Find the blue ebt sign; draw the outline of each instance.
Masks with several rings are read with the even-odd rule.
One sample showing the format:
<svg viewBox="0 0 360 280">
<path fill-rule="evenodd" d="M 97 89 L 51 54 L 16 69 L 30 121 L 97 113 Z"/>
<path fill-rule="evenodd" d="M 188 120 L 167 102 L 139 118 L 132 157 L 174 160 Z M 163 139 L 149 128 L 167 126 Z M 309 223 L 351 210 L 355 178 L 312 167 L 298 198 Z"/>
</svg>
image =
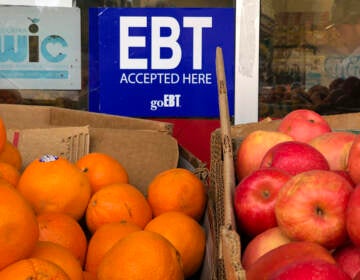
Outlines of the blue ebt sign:
<svg viewBox="0 0 360 280">
<path fill-rule="evenodd" d="M 219 117 L 215 59 L 216 47 L 220 46 L 223 50 L 227 79 L 227 85 L 229 97 L 230 112 L 233 116 L 234 98 L 235 28 L 235 10 L 230 8 L 91 8 L 89 13 L 89 109 L 93 111 L 135 117 Z"/>
</svg>

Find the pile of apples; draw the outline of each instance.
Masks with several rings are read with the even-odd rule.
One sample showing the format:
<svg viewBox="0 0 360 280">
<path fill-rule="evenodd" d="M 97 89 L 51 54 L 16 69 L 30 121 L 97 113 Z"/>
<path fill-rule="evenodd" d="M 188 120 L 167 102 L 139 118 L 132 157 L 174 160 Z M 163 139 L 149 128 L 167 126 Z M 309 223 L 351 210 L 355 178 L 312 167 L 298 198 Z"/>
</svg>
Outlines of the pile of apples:
<svg viewBox="0 0 360 280">
<path fill-rule="evenodd" d="M 234 194 L 234 209 L 243 248 L 241 261 L 246 273 L 246 280 L 262 279 L 271 280 L 322 279 L 326 280 L 339 279 L 360 279 L 360 136 L 351 131 L 337 131 L 332 129 L 326 119 L 314 111 L 300 108 L 289 113 L 281 120 L 276 130 L 255 130 L 243 139 L 236 152 L 236 174 L 238 182 Z"/>
</svg>

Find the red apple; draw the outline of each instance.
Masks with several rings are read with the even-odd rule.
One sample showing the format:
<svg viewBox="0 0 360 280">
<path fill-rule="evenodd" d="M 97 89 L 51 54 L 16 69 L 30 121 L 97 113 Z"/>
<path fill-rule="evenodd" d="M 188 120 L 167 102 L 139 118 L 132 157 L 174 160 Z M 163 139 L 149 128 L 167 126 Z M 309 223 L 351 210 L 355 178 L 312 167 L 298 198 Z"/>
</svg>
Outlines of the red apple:
<svg viewBox="0 0 360 280">
<path fill-rule="evenodd" d="M 360 280 L 360 272 L 358 272 L 353 279 L 354 280 Z"/>
<path fill-rule="evenodd" d="M 241 231 L 249 236 L 254 236 L 268 229 L 277 225 L 274 211 L 275 201 L 277 195 L 280 189 L 292 176 L 281 170 L 272 168 L 267 169 L 260 169 L 256 170 L 246 177 L 236 186 L 234 194 L 234 204 L 235 214 Z"/>
<path fill-rule="evenodd" d="M 306 279 L 317 280 L 351 280 L 350 276 L 340 267 L 336 264 L 331 263 L 321 260 L 308 260 L 304 261 L 298 261 L 281 268 L 270 275 L 269 280 L 302 280 Z"/>
<path fill-rule="evenodd" d="M 350 148 L 348 157 L 347 166 L 347 170 L 348 172 L 355 184 L 359 184 L 360 182 L 360 159 L 359 161 L 360 155 L 360 135 L 356 135 L 356 136 Z"/>
<path fill-rule="evenodd" d="M 246 280 L 268 280 L 270 275 L 271 275 L 276 271 L 281 268 L 296 261 L 317 260 L 322 260 L 333 264 L 337 263 L 329 251 L 318 243 L 306 241 L 292 241 L 276 248 L 266 253 L 262 256 L 246 270 Z"/>
<path fill-rule="evenodd" d="M 331 132 L 331 127 L 325 118 L 316 112 L 312 110 L 306 109 L 298 109 L 290 112 L 281 120 L 277 130 L 284 133 L 290 135 L 293 139 L 298 141 L 307 142 L 316 137 L 327 132 Z"/>
<path fill-rule="evenodd" d="M 360 186 L 356 186 L 353 190 L 350 196 L 347 207 L 346 216 L 346 228 L 350 239 L 356 246 L 360 246 L 360 192 Z"/>
<path fill-rule="evenodd" d="M 291 242 L 291 240 L 285 235 L 283 233 L 277 226 L 272 228 L 268 229 L 263 232 L 259 234 L 249 241 L 249 242 L 246 246 L 244 251 L 242 255 L 242 264 L 245 271 L 251 265 L 260 257 L 271 250 L 276 248 L 284 244 Z"/>
<path fill-rule="evenodd" d="M 332 171 L 320 170 L 312 170 L 295 175 L 282 187 L 278 194 L 275 206 L 275 212 L 278 225 L 284 233 L 292 239 L 297 240 L 303 240 L 316 242 L 324 246 L 330 250 L 344 244 L 347 238 L 346 225 L 345 221 L 347 204 L 353 188 L 345 178 Z"/>
<path fill-rule="evenodd" d="M 333 255 L 336 261 L 341 268 L 352 278 L 354 278 L 356 274 L 360 271 L 360 247 L 356 246 L 352 243 L 349 243 L 336 249 L 333 253 Z"/>
<path fill-rule="evenodd" d="M 248 134 L 243 140 L 239 146 L 236 153 L 236 173 L 239 181 L 260 167 L 260 164 L 266 152 L 273 146 L 281 142 L 293 140 L 291 137 L 283 133 L 274 131 L 257 130 Z"/>
<path fill-rule="evenodd" d="M 355 187 L 355 183 L 354 182 L 349 174 L 349 172 L 345 170 L 331 170 L 331 171 L 336 173 L 342 176 L 349 181 L 350 184 L 354 187 Z"/>
<path fill-rule="evenodd" d="M 268 150 L 263 159 L 260 165 L 260 168 L 275 167 L 283 170 L 287 172 L 291 175 L 295 175 L 302 172 L 317 169 L 325 170 L 329 170 L 329 165 L 325 157 L 316 149 L 310 145 L 306 143 L 297 141 L 288 141 L 277 144 Z"/>
<path fill-rule="evenodd" d="M 329 164 L 331 170 L 346 170 L 349 151 L 352 144 L 356 136 L 354 133 L 342 131 L 332 131 L 318 136 L 309 141 L 309 144 L 315 148 L 322 153 L 327 160 Z"/>
</svg>

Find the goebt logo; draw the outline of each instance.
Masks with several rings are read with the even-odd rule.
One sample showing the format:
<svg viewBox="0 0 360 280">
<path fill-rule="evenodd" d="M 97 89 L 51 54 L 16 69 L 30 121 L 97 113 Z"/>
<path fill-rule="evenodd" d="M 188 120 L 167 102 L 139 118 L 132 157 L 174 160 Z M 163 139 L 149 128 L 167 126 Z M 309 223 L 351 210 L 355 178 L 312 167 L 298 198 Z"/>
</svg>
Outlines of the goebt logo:
<svg viewBox="0 0 360 280">
<path fill-rule="evenodd" d="M 151 100 L 150 105 L 150 107 L 151 111 L 155 111 L 159 108 L 175 108 L 173 107 L 180 108 L 181 106 L 180 101 L 181 95 L 179 94 L 164 94 L 163 99 L 157 100 Z"/>
<path fill-rule="evenodd" d="M 193 34 L 192 55 L 193 59 L 192 64 L 192 68 L 197 70 L 202 69 L 202 61 L 203 29 L 212 27 L 212 17 L 194 17 L 186 16 L 182 18 L 182 27 L 177 19 L 169 16 L 152 16 L 150 20 L 151 24 L 151 66 L 147 58 L 130 58 L 131 48 L 147 48 L 146 36 L 140 36 L 132 35 L 130 30 L 136 28 L 147 28 L 147 16 L 120 16 L 119 22 L 120 24 L 120 34 L 119 38 L 120 50 L 120 56 L 119 65 L 120 69 L 136 69 L 140 70 L 152 69 L 174 69 L 180 64 L 182 57 L 182 48 L 178 41 L 182 28 L 187 29 L 191 29 Z M 162 58 L 160 54 L 162 48 L 170 49 L 172 54 L 170 57 Z M 165 36 L 161 36 L 161 29 L 170 30 L 169 35 Z"/>
<path fill-rule="evenodd" d="M 31 63 L 45 61 L 55 63 L 63 61 L 66 57 L 65 49 L 69 46 L 65 39 L 58 35 L 49 35 L 42 39 L 37 34 L 39 30 L 38 24 L 40 20 L 37 18 L 27 18 L 31 21 L 28 29 L 29 34 L 22 34 L 26 32 L 22 29 L 16 28 L 2 29 L 4 34 L 0 34 L 0 62 L 31 62 Z M 7 34 L 9 33 L 15 33 L 13 34 Z"/>
</svg>

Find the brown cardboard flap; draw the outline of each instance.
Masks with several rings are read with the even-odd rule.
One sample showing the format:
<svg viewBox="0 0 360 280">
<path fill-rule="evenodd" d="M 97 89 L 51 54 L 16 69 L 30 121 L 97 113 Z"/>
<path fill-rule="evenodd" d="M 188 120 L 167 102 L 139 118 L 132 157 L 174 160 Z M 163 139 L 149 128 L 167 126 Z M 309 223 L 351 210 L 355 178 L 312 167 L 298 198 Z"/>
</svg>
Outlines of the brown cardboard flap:
<svg viewBox="0 0 360 280">
<path fill-rule="evenodd" d="M 173 124 L 146 119 L 118 116 L 109 114 L 89 112 L 85 111 L 62 108 L 58 107 L 44 106 L 36 106 L 12 104 L 0 104 L 0 116 L 8 126 L 6 127 L 17 128 L 40 128 L 58 126 L 80 126 L 89 125 L 92 127 L 102 127 L 122 129 L 139 129 L 152 130 L 169 134 L 172 134 Z"/>
<path fill-rule="evenodd" d="M 179 148 L 176 139 L 169 135 L 149 130 L 118 129 L 102 128 L 92 128 L 88 126 L 82 127 L 65 127 L 45 128 L 23 129 L 7 129 L 7 134 L 8 140 L 15 144 L 19 149 L 23 158 L 23 168 L 38 157 L 48 154 L 62 156 L 74 162 L 82 156 L 90 152 L 100 152 L 107 153 L 120 161 L 127 171 L 129 175 L 130 183 L 136 186 L 145 194 L 150 181 L 159 173 L 164 170 L 177 167 L 179 160 Z"/>
<path fill-rule="evenodd" d="M 179 149 L 177 141 L 171 135 L 173 125 L 169 123 L 144 119 L 126 117 L 55 107 L 6 104 L 0 104 L 0 115 L 8 131 L 21 131 L 19 146 L 24 158 L 24 165 L 40 154 L 54 153 L 68 157 L 74 161 L 83 153 L 78 146 L 82 146 L 83 138 L 77 136 L 79 131 L 69 133 L 68 129 L 86 126 L 89 131 L 90 139 L 86 139 L 89 143 L 89 151 L 97 151 L 111 154 L 121 162 L 128 171 L 131 182 L 145 193 L 150 180 L 161 171 L 171 168 L 177 167 L 179 160 Z M 10 139 L 13 143 L 14 132 L 8 134 Z M 59 136 L 53 132 L 66 133 Z M 30 138 L 25 141 L 23 137 Z"/>
<path fill-rule="evenodd" d="M 136 186 L 145 194 L 149 183 L 157 174 L 164 170 L 177 167 L 179 159 L 179 152 L 177 140 L 169 135 L 148 130 L 117 129 L 101 128 L 96 128 L 90 127 L 90 152 L 102 152 L 110 154 L 122 163 L 129 175 L 130 183 Z"/>
<path fill-rule="evenodd" d="M 7 129 L 7 139 L 16 146 L 17 146 L 22 156 L 23 162 L 23 168 L 37 158 L 47 154 L 50 154 L 64 157 L 73 162 L 89 152 L 89 126 L 84 126 L 82 127 L 70 127 L 48 128 L 18 129 Z"/>
</svg>

